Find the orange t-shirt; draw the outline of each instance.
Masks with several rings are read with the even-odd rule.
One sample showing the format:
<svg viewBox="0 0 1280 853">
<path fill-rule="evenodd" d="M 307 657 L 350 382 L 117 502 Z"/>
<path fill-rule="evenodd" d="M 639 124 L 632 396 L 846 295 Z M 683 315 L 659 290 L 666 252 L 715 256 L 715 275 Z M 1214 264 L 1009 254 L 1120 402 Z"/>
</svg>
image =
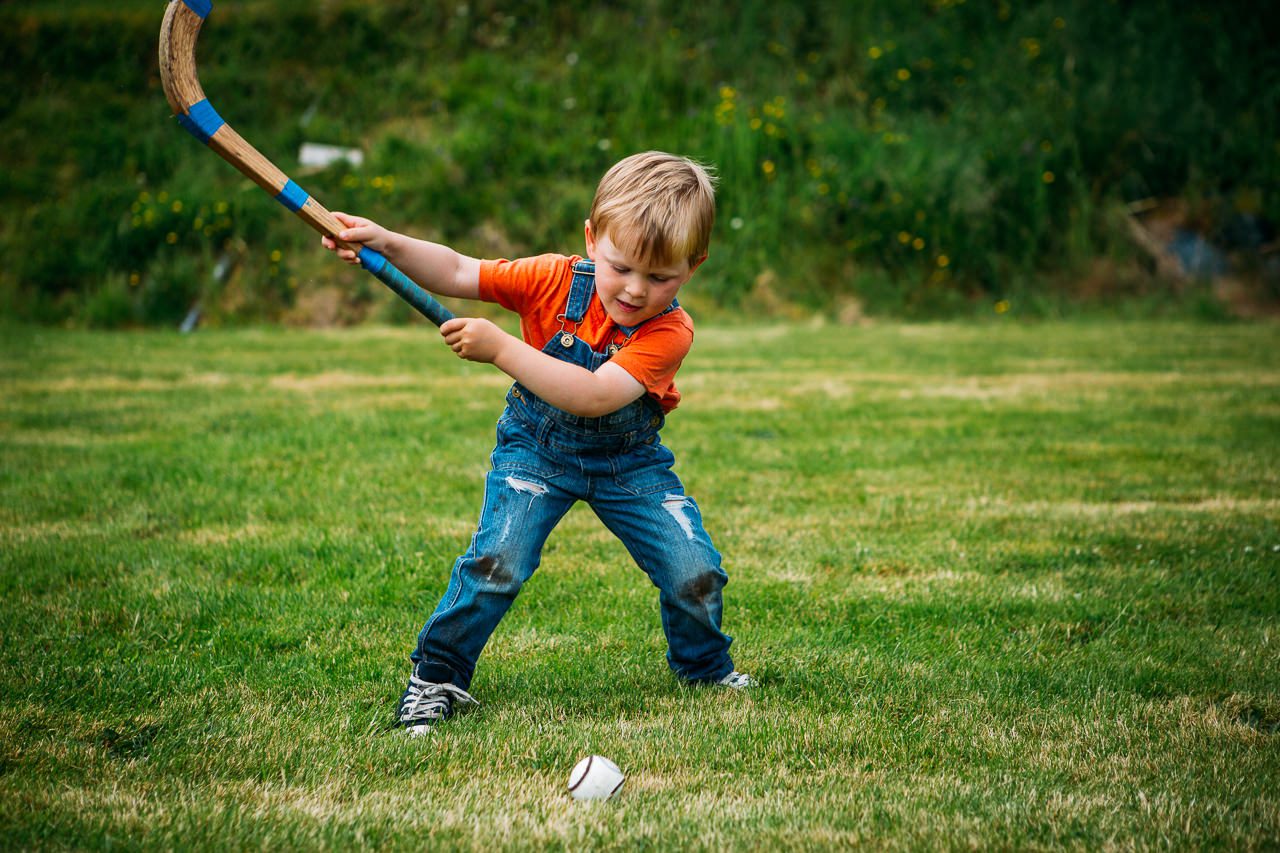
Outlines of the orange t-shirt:
<svg viewBox="0 0 1280 853">
<path fill-rule="evenodd" d="M 693 323 L 688 314 L 680 308 L 645 322 L 628 339 L 606 313 L 598 297 L 593 297 L 582 321 L 575 330 L 570 322 L 565 327 L 599 353 L 615 342 L 623 348 L 609 360 L 629 372 L 668 413 L 677 406 L 681 396 L 674 383 L 674 378 L 693 341 Z M 582 257 L 549 254 L 517 260 L 488 260 L 480 262 L 479 293 L 482 300 L 498 304 L 521 315 L 521 335 L 525 342 L 540 350 L 560 331 L 573 277 L 572 267 Z"/>
</svg>

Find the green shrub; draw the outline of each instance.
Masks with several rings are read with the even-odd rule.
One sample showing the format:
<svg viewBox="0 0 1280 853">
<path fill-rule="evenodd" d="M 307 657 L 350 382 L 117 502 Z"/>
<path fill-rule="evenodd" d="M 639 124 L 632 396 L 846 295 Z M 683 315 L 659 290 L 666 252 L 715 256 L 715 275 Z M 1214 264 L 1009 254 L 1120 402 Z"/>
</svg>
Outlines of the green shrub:
<svg viewBox="0 0 1280 853">
<path fill-rule="evenodd" d="M 224 118 L 322 202 L 481 254 L 581 250 L 581 226 L 597 177 L 619 156 L 649 147 L 680 151 L 714 165 L 720 175 L 719 224 L 701 288 L 723 306 L 740 306 L 766 285 L 793 303 L 819 308 L 856 296 L 871 310 L 931 314 L 988 306 L 1015 291 L 1058 299 L 1062 281 L 1118 246 L 1114 211 L 1135 198 L 1181 195 L 1212 200 L 1221 209 L 1280 221 L 1280 73 L 1269 28 L 1239 4 L 1192 8 L 1175 16 L 1156 4 L 938 1 L 912 5 L 818 2 L 676 4 L 665 0 L 619 6 L 538 2 L 439 4 L 255 1 L 214 9 L 198 47 L 202 83 Z M 83 314 L 83 295 L 133 279 L 152 281 L 182 253 L 203 281 L 221 253 L 243 246 L 240 284 L 256 319 L 290 303 L 292 290 L 273 252 L 310 271 L 305 286 L 347 280 L 341 265 L 313 263 L 314 236 L 239 174 L 200 147 L 170 119 L 153 61 L 160 14 L 154 2 L 112 4 L 30 2 L 0 6 L 0 196 L 15 213 L 0 223 L 0 247 L 12 261 L 4 285 L 12 310 L 58 321 Z M 305 139 L 363 147 L 365 165 L 296 175 L 295 152 Z M 153 303 L 145 322 L 173 322 L 177 298 Z"/>
</svg>

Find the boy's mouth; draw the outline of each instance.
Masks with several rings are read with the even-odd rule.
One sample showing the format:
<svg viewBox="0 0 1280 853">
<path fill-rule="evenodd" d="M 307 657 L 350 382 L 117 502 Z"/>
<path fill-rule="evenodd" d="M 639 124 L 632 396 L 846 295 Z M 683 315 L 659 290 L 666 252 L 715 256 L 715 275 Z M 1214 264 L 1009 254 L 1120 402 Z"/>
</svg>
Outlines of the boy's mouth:
<svg viewBox="0 0 1280 853">
<path fill-rule="evenodd" d="M 641 310 L 641 306 L 634 305 L 620 299 L 616 301 L 618 306 L 624 313 L 632 313 Z"/>
</svg>

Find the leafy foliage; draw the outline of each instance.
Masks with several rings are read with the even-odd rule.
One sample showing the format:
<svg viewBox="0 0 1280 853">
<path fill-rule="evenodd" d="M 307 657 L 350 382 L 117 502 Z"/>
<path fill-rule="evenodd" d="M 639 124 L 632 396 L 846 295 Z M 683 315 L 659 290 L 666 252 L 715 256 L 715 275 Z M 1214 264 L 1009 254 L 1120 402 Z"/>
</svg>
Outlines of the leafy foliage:
<svg viewBox="0 0 1280 853">
<path fill-rule="evenodd" d="M 1280 77 L 1274 21 L 1241 3 L 1198 4 L 1177 15 L 1156 4 L 940 0 L 908 5 L 835 2 L 576 4 L 553 3 L 247 2 L 218 4 L 199 44 L 202 83 L 224 118 L 324 202 L 483 255 L 575 250 L 594 183 L 611 162 L 632 151 L 664 147 L 716 165 L 720 175 L 720 218 L 712 258 L 699 276 L 707 301 L 732 306 L 776 290 L 786 302 L 826 307 L 847 296 L 877 311 L 914 315 L 946 313 L 1013 297 L 1045 298 L 1095 256 L 1118 252 L 1114 210 L 1123 202 L 1151 196 L 1184 196 L 1280 222 Z M 351 290 L 350 274 L 314 252 L 314 236 L 173 125 L 160 90 L 154 57 L 160 13 L 153 3 L 25 2 L 0 6 L 0 196 L 11 211 L 0 228 L 8 263 L 0 274 L 0 303 L 25 317 L 85 320 L 85 297 L 122 279 L 136 296 L 121 322 L 173 322 L 198 298 L 214 318 L 277 317 L 303 292 L 328 285 Z M 366 164 L 298 175 L 295 154 L 304 139 L 364 148 Z M 149 301 L 143 294 L 178 254 L 193 270 L 172 300 Z M 228 280 L 210 280 L 216 259 L 229 253 L 235 262 Z"/>
</svg>

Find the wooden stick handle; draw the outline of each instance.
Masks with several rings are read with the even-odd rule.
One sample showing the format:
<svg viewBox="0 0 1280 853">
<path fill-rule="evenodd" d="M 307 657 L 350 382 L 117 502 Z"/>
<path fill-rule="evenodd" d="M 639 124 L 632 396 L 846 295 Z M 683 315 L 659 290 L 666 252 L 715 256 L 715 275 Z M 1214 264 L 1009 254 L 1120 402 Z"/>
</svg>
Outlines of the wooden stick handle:
<svg viewBox="0 0 1280 853">
<path fill-rule="evenodd" d="M 159 50 L 161 79 L 167 100 L 184 128 L 318 232 L 332 239 L 341 247 L 356 251 L 366 269 L 437 326 L 452 318 L 453 314 L 378 253 L 359 244 L 338 239 L 337 234 L 345 227 L 334 215 L 245 140 L 213 110 L 199 83 L 194 60 L 194 47 L 204 20 L 211 9 L 211 0 L 171 0 L 162 23 Z"/>
</svg>

